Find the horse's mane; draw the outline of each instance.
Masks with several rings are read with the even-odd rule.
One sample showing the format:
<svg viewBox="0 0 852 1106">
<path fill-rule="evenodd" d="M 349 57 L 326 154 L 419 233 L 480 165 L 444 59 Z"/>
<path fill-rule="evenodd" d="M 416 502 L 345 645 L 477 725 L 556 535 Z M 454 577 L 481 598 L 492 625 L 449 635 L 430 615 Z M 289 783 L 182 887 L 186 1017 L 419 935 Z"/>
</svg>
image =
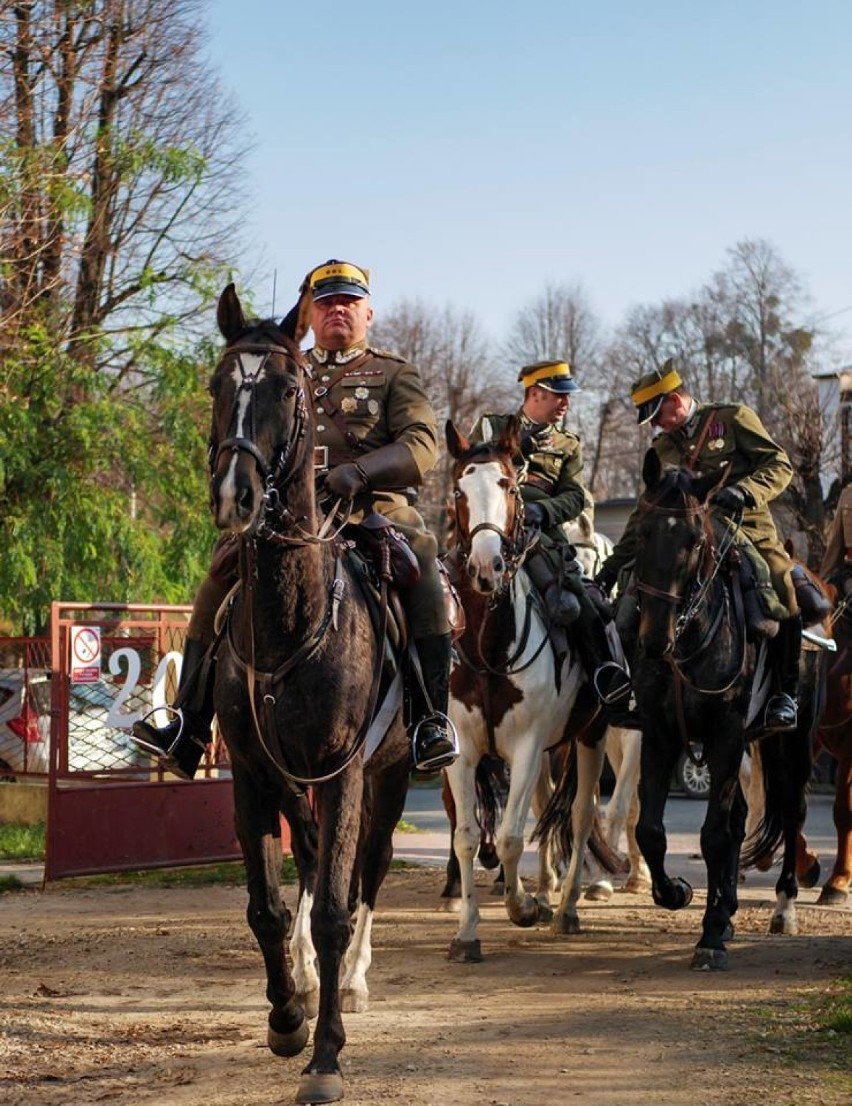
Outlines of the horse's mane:
<svg viewBox="0 0 852 1106">
<path fill-rule="evenodd" d="M 283 330 L 278 322 L 271 318 L 265 319 L 247 319 L 244 326 L 230 344 L 235 344 L 250 336 L 257 341 L 268 341 L 275 344 L 284 345 L 289 349 L 296 350 L 296 345 L 292 338 Z"/>
</svg>

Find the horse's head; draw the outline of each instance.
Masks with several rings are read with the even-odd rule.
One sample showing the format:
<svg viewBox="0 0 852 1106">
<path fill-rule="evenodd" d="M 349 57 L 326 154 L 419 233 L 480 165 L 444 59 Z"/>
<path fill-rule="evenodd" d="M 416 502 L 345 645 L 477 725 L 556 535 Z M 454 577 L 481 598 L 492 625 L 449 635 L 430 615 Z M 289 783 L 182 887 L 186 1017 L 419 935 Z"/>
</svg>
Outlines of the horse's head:
<svg viewBox="0 0 852 1106">
<path fill-rule="evenodd" d="M 519 551 L 523 516 L 523 507 L 513 459 L 519 452 L 519 420 L 512 415 L 498 440 L 473 444 L 457 430 L 450 420 L 446 425 L 446 439 L 449 452 L 453 459 L 452 479 L 455 502 L 455 545 L 475 587 L 482 593 L 492 593 L 504 586 L 514 568 Z"/>
<path fill-rule="evenodd" d="M 563 525 L 567 539 L 575 548 L 578 562 L 584 575 L 592 579 L 598 572 L 613 549 L 612 542 L 604 535 L 595 531 L 591 514 L 585 509 L 577 518 Z"/>
<path fill-rule="evenodd" d="M 253 531 L 264 521 L 265 511 L 304 462 L 308 420 L 298 348 L 289 332 L 273 322 L 247 321 L 232 283 L 220 296 L 217 314 L 219 328 L 227 344 L 209 384 L 213 402 L 210 443 L 211 499 L 217 527 L 236 532 Z"/>
<path fill-rule="evenodd" d="M 717 473 L 707 477 L 697 477 L 686 470 L 664 470 L 654 449 L 647 451 L 643 466 L 644 492 L 640 500 L 637 531 L 635 575 L 640 607 L 639 642 L 648 656 L 661 656 L 670 652 L 674 645 L 676 621 L 683 600 L 703 570 L 709 570 L 713 553 L 713 538 L 707 499 L 724 478 Z"/>
</svg>

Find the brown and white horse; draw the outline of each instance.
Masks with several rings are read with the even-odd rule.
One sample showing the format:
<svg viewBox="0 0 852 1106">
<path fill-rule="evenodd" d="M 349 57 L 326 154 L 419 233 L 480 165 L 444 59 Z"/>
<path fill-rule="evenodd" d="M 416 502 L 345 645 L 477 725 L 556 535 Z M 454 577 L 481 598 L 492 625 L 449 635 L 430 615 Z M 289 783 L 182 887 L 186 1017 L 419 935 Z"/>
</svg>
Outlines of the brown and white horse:
<svg viewBox="0 0 852 1106">
<path fill-rule="evenodd" d="M 513 460 L 519 454 L 518 421 L 512 418 L 499 440 L 473 445 L 449 422 L 445 433 L 453 465 L 452 475 L 455 503 L 455 527 L 448 561 L 466 616 L 466 631 L 455 646 L 459 659 L 451 673 L 450 715 L 459 734 L 460 756 L 446 772 L 458 816 L 453 842 L 461 870 L 462 897 L 458 930 L 450 948 L 450 958 L 464 962 L 482 959 L 477 930 L 479 915 L 473 878 L 473 863 L 481 837 L 476 818 L 476 766 L 485 755 L 498 756 L 509 766 L 509 791 L 496 838 L 496 850 L 505 874 L 504 900 L 510 920 L 522 927 L 550 919 L 547 887 L 535 898 L 523 890 L 518 867 L 524 847 L 525 825 L 536 788 L 541 784 L 544 753 L 561 741 L 584 678 L 581 667 L 570 651 L 558 669 L 547 626 L 523 564 L 523 505 Z M 580 893 L 583 857 L 594 817 L 595 790 L 602 764 L 603 746 L 600 740 L 579 747 L 579 795 L 572 812 L 574 850 L 553 925 L 558 932 L 576 932 L 576 904 Z"/>
</svg>

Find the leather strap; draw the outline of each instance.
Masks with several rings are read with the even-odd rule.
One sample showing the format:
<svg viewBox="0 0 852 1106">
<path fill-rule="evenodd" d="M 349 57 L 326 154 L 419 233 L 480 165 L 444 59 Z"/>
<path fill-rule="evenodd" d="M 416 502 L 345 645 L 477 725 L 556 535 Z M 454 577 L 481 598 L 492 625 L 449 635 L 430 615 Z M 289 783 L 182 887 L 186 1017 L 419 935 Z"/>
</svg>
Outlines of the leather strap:
<svg viewBox="0 0 852 1106">
<path fill-rule="evenodd" d="M 342 413 L 331 399 L 331 389 L 346 375 L 358 368 L 369 360 L 371 354 L 367 352 L 354 360 L 341 367 L 339 372 L 333 375 L 327 384 L 321 384 L 314 388 L 314 397 L 318 405 L 327 417 L 331 418 L 346 443 L 354 450 L 364 450 L 363 444 L 352 431 L 349 427 Z"/>
<path fill-rule="evenodd" d="M 702 426 L 701 430 L 687 462 L 685 467 L 691 472 L 695 472 L 695 463 L 702 449 L 708 435 L 712 421 L 716 414 L 716 408 L 711 408 Z"/>
</svg>

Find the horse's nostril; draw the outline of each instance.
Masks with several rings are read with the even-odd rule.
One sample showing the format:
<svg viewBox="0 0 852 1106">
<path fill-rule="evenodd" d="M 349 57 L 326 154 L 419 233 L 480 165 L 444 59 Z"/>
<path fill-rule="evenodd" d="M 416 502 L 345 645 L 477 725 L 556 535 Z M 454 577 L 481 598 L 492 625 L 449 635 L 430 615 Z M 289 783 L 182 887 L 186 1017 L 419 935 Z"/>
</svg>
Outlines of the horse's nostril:
<svg viewBox="0 0 852 1106">
<path fill-rule="evenodd" d="M 472 580 L 476 577 L 476 568 L 472 564 L 468 564 L 468 574 Z"/>
<path fill-rule="evenodd" d="M 493 567 L 495 572 L 502 573 L 504 569 L 504 563 L 502 557 L 498 556 L 494 558 Z"/>
</svg>

